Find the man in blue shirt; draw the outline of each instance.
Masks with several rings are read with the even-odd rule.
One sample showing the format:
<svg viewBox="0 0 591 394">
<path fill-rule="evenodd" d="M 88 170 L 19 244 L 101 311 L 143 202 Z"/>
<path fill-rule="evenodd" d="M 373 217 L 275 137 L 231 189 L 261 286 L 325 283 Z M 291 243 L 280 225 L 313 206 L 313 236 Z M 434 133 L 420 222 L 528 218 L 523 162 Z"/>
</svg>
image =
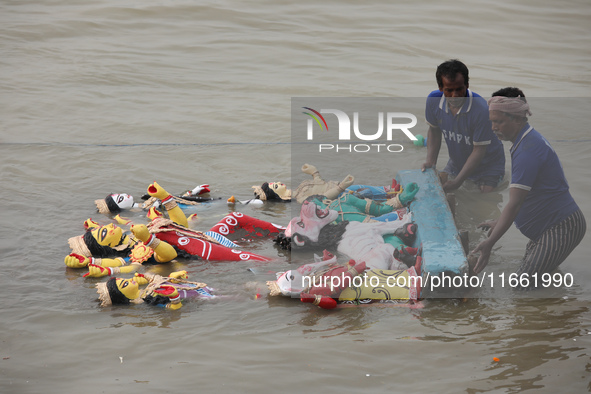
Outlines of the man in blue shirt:
<svg viewBox="0 0 591 394">
<path fill-rule="evenodd" d="M 528 124 L 527 115 L 531 115 L 528 104 L 522 91 L 517 88 L 504 88 L 494 93 L 489 102 L 490 118 L 493 130 L 502 140 L 512 141 L 511 154 L 511 179 L 509 201 L 498 220 L 482 223 L 479 227 L 490 229 L 488 238 L 481 242 L 472 253 L 481 253 L 474 269 L 475 273 L 481 272 L 488 263 L 492 247 L 510 227 L 513 221 L 520 231 L 530 239 L 522 262 L 517 271 L 519 286 L 526 289 L 535 285 L 533 277 L 537 273 L 538 286 L 542 284 L 542 274 L 551 273 L 560 265 L 581 241 L 586 231 L 586 224 L 584 216 L 572 197 L 560 162 L 554 150 L 545 138 Z M 521 285 L 526 282 L 521 279 L 528 279 L 529 285 Z"/>
<path fill-rule="evenodd" d="M 505 169 L 505 159 L 503 145 L 492 132 L 488 115 L 488 107 L 486 101 L 479 95 L 469 90 L 469 78 L 468 69 L 461 61 L 453 59 L 445 62 L 438 66 L 436 73 L 436 78 L 439 89 L 430 93 L 427 99 L 425 114 L 429 128 L 427 140 L 427 160 L 422 166 L 423 171 L 427 168 L 435 168 L 443 137 L 448 147 L 449 160 L 443 172 L 451 175 L 456 178 L 444 182 L 443 189 L 447 192 L 459 188 L 466 179 L 474 181 L 480 188 L 481 192 L 491 192 L 503 178 Z"/>
</svg>

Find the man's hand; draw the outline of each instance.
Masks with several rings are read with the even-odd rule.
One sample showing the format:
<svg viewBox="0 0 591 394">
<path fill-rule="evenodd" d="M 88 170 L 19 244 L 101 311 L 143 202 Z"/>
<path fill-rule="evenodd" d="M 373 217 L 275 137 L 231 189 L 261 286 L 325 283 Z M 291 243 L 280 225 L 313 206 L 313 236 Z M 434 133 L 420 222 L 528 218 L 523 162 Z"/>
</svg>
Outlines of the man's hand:
<svg viewBox="0 0 591 394">
<path fill-rule="evenodd" d="M 457 189 L 461 186 L 462 183 L 458 182 L 457 179 L 453 179 L 455 180 L 449 180 L 444 183 L 442 187 L 443 187 L 444 192 L 450 192 Z"/>
<path fill-rule="evenodd" d="M 431 168 L 435 168 L 435 163 L 434 163 L 428 161 L 424 163 L 423 163 L 421 167 L 421 171 L 424 172 L 426 169 Z"/>
<path fill-rule="evenodd" d="M 471 253 L 473 254 L 480 253 L 480 255 L 474 268 L 474 274 L 479 274 L 488 264 L 493 244 L 492 246 L 488 239 L 481 242 Z"/>
</svg>

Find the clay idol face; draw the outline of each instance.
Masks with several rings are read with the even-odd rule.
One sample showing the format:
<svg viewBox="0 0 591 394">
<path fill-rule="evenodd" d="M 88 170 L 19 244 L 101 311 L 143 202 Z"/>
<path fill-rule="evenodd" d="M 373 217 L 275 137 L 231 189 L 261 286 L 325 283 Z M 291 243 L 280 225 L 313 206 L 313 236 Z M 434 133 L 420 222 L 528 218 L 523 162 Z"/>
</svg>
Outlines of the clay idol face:
<svg viewBox="0 0 591 394">
<path fill-rule="evenodd" d="M 132 196 L 128 194 L 111 194 L 110 196 L 120 209 L 129 209 L 133 207 L 134 205 L 134 201 L 133 196 Z"/>
<path fill-rule="evenodd" d="M 138 283 L 131 279 L 117 279 L 116 284 L 119 291 L 126 297 L 131 300 L 135 299 L 139 297 L 139 288 Z"/>
<path fill-rule="evenodd" d="M 276 182 L 273 182 L 269 183 L 269 188 L 271 188 L 275 193 L 281 197 L 284 197 L 286 193 L 287 189 L 286 185 L 282 183 Z"/>
<path fill-rule="evenodd" d="M 303 290 L 302 283 L 302 274 L 295 270 L 289 270 L 283 273 L 278 274 L 277 283 L 283 295 L 290 296 L 299 294 Z"/>
<path fill-rule="evenodd" d="M 114 224 L 109 224 L 109 225 L 98 227 L 92 230 L 92 235 L 100 245 L 105 246 L 114 247 L 120 244 L 122 236 L 122 229 Z"/>
<path fill-rule="evenodd" d="M 289 224 L 285 232 L 286 236 L 291 237 L 296 246 L 303 246 L 307 240 L 314 242 L 318 242 L 320 231 L 327 225 L 337 219 L 338 215 L 338 212 L 327 208 L 323 209 L 317 205 L 309 201 L 304 201 L 301 208 L 300 216 L 292 219 Z"/>
</svg>

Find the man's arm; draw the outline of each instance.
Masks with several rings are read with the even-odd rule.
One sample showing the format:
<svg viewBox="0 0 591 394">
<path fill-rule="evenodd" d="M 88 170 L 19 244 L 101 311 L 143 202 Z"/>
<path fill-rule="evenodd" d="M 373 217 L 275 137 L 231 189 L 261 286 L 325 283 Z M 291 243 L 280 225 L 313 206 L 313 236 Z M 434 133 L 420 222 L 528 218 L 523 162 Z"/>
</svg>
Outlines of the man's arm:
<svg viewBox="0 0 591 394">
<path fill-rule="evenodd" d="M 463 167 L 454 180 L 447 181 L 443 186 L 444 191 L 448 192 L 455 189 L 459 188 L 462 184 L 478 167 L 482 161 L 486 153 L 486 149 L 488 145 L 473 145 L 473 149 L 471 153 Z"/>
<path fill-rule="evenodd" d="M 435 168 L 441 146 L 442 138 L 442 132 L 439 127 L 435 127 L 430 125 L 429 127 L 427 141 L 427 155 L 426 162 L 422 166 L 421 170 L 424 171 L 428 168 Z"/>
<path fill-rule="evenodd" d="M 510 187 L 509 201 L 503 210 L 497 223 L 488 238 L 480 243 L 471 253 L 475 253 L 481 252 L 474 270 L 477 275 L 487 266 L 490 256 L 492 248 L 497 241 L 501 238 L 510 227 L 514 221 L 529 191 L 520 188 Z"/>
</svg>

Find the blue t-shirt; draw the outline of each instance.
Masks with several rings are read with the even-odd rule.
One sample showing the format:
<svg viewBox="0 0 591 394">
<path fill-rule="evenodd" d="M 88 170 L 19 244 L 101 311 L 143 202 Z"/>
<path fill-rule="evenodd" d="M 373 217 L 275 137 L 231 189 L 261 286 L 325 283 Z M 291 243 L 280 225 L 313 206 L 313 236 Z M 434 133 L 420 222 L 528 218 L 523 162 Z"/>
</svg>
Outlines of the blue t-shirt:
<svg viewBox="0 0 591 394">
<path fill-rule="evenodd" d="M 430 93 L 427 99 L 425 114 L 427 123 L 431 126 L 441 129 L 443 136 L 448 148 L 452 168 L 456 170 L 455 176 L 462 169 L 473 150 L 473 145 L 487 145 L 486 152 L 482 161 L 474 172 L 468 177 L 473 181 L 485 176 L 503 176 L 505 171 L 505 156 L 503 146 L 501 142 L 492 131 L 487 102 L 481 96 L 467 89 L 465 102 L 455 116 L 449 109 L 443 92 L 436 90 Z"/>
<path fill-rule="evenodd" d="M 514 145 L 510 148 L 512 163 L 512 175 L 510 187 L 514 187 L 530 191 L 522 205 L 515 220 L 516 227 L 528 238 L 535 241 L 548 228 L 560 222 L 576 211 L 578 207 L 571 195 L 562 167 L 557 155 L 547 140 L 528 124 L 518 133 Z"/>
</svg>

